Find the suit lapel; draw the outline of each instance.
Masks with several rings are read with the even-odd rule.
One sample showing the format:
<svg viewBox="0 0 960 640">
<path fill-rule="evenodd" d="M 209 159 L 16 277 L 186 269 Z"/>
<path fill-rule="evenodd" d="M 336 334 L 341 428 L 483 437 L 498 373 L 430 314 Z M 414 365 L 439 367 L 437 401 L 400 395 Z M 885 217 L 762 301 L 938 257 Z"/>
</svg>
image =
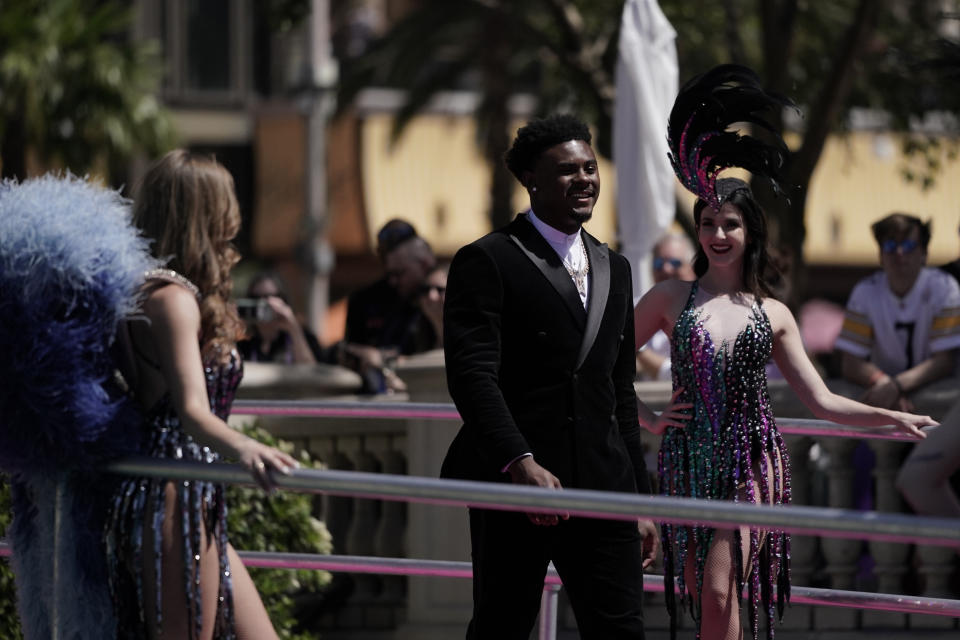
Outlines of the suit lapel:
<svg viewBox="0 0 960 640">
<path fill-rule="evenodd" d="M 591 276 L 586 326 L 575 369 L 579 369 L 582 366 L 596 339 L 608 299 L 610 284 L 610 266 L 608 249 L 607 245 L 599 243 L 584 231 L 582 237 L 590 263 L 590 272 Z"/>
<path fill-rule="evenodd" d="M 579 327 L 583 328 L 587 315 L 573 281 L 556 252 L 527 219 L 525 214 L 519 214 L 507 233 L 511 239 L 546 278 L 561 297 L 565 305 L 574 317 Z"/>
</svg>

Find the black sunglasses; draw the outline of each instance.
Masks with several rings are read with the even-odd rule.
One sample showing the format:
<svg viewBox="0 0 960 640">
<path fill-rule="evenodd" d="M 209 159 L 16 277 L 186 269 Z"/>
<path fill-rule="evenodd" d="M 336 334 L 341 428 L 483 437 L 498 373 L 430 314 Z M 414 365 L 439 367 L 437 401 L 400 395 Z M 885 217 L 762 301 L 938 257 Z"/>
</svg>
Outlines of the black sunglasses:
<svg viewBox="0 0 960 640">
<path fill-rule="evenodd" d="M 888 254 L 896 253 L 898 247 L 904 255 L 909 254 L 919 246 L 919 244 L 916 240 L 908 239 L 898 242 L 889 238 L 881 243 L 881 249 L 883 253 Z"/>
<path fill-rule="evenodd" d="M 675 258 L 671 258 L 655 257 L 653 260 L 653 268 L 658 271 L 663 269 L 666 264 L 671 265 L 675 269 L 679 269 L 683 265 L 683 261 Z"/>
</svg>

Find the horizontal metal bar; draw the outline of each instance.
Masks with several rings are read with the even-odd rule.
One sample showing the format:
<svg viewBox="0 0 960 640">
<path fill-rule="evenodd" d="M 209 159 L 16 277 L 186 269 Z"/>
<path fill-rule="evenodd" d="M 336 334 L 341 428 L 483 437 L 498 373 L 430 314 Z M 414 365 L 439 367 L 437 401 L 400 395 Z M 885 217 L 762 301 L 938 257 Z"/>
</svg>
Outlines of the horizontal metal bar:
<svg viewBox="0 0 960 640">
<path fill-rule="evenodd" d="M 310 570 L 323 570 L 338 572 L 457 578 L 472 578 L 472 567 L 470 562 L 375 557 L 240 551 L 239 555 L 247 567 Z M 960 600 L 814 588 L 793 585 L 790 590 L 792 604 L 851 608 L 960 617 Z M 644 590 L 650 592 L 664 592 L 663 577 L 658 575 L 644 575 Z M 555 570 L 551 568 L 544 581 L 548 584 L 563 584 Z M 0 556 L 10 555 L 10 546 L 0 539 Z"/>
<path fill-rule="evenodd" d="M 347 471 L 300 469 L 286 475 L 274 473 L 273 478 L 278 487 L 300 491 L 378 499 L 542 513 L 564 513 L 574 516 L 606 519 L 631 520 L 641 517 L 681 524 L 698 524 L 720 528 L 733 528 L 743 525 L 771 530 L 776 529 L 809 535 L 952 546 L 960 546 L 960 529 L 954 519 L 802 506 L 771 506 L 723 501 L 572 489 L 555 490 L 529 486 Z M 145 458 L 129 458 L 108 465 L 107 470 L 115 473 L 179 479 L 192 479 L 253 485 L 252 476 L 239 465 L 212 464 Z"/>
<path fill-rule="evenodd" d="M 233 403 L 232 413 L 240 415 L 256 415 L 356 418 L 409 419 L 459 420 L 460 416 L 453 403 L 358 401 L 290 400 L 238 400 Z M 864 427 L 842 425 L 823 420 L 796 418 L 777 418 L 777 425 L 782 434 L 822 437 L 838 437 L 911 441 L 916 440 L 892 426 Z"/>
<path fill-rule="evenodd" d="M 305 554 L 293 554 L 270 552 L 239 552 L 245 566 L 252 567 L 298 569 L 319 569 L 338 572 L 366 573 L 396 575 L 463 578 L 472 578 L 472 567 L 471 562 L 394 558 Z M 960 600 L 878 593 L 859 592 L 806 587 L 793 585 L 791 589 L 791 604 L 853 608 L 960 617 Z M 650 592 L 664 592 L 663 575 L 644 575 L 644 590 Z M 562 584 L 560 577 L 551 565 L 545 580 L 546 584 Z"/>
<path fill-rule="evenodd" d="M 242 415 L 275 415 L 288 416 L 402 419 L 419 418 L 460 420 L 460 415 L 452 403 L 392 402 L 384 402 L 376 400 L 364 401 L 288 400 L 235 400 L 232 406 L 231 413 Z"/>
</svg>

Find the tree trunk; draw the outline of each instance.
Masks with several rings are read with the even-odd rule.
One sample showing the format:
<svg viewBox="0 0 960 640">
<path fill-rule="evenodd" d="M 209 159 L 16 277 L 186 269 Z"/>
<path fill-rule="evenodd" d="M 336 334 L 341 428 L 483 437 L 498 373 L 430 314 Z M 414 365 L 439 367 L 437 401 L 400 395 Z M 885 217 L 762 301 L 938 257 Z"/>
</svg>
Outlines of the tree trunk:
<svg viewBox="0 0 960 640">
<path fill-rule="evenodd" d="M 805 119 L 807 126 L 802 145 L 791 157 L 786 172 L 788 183 L 795 187 L 789 212 L 782 218 L 781 237 L 785 238 L 799 268 L 794 284 L 795 293 L 802 297 L 806 288 L 805 272 L 803 266 L 802 249 L 806 234 L 805 219 L 805 209 L 810 181 L 823 150 L 827 138 L 836 123 L 842 116 L 855 71 L 855 65 L 862 56 L 875 29 L 880 11 L 884 4 L 884 0 L 861 0 L 855 14 L 842 38 L 839 50 L 826 81 Z"/>
<path fill-rule="evenodd" d="M 789 204 L 784 197 L 776 198 L 765 184 L 754 184 L 755 193 L 767 212 L 772 226 L 771 240 L 775 246 L 782 247 L 791 262 L 792 297 L 794 301 L 803 299 L 806 288 L 806 274 L 803 261 L 803 246 L 805 238 L 805 209 L 810 181 L 828 136 L 840 118 L 850 90 L 855 67 L 875 29 L 880 10 L 885 6 L 885 0 L 861 0 L 843 36 L 823 86 L 805 114 L 802 145 L 789 157 L 784 173 Z M 764 43 L 768 88 L 784 94 L 788 78 L 786 70 L 792 45 L 796 0 L 787 0 L 781 4 L 760 0 L 764 30 Z"/>
<path fill-rule="evenodd" d="M 510 117 L 508 103 L 511 94 L 508 74 L 504 72 L 508 65 L 510 54 L 507 31 L 511 26 L 505 23 L 498 14 L 493 14 L 487 22 L 487 46 L 483 56 L 482 66 L 485 92 L 478 114 L 478 125 L 482 130 L 484 153 L 491 168 L 490 220 L 494 229 L 504 226 L 511 221 L 514 215 L 512 200 L 515 179 L 505 166 L 504 157 L 510 143 L 508 130 Z"/>
<path fill-rule="evenodd" d="M 21 180 L 26 179 L 26 139 L 24 131 L 24 123 L 22 118 L 14 117 L 6 122 L 3 138 L 0 142 L 0 162 L 2 162 L 2 179 L 15 178 Z"/>
</svg>

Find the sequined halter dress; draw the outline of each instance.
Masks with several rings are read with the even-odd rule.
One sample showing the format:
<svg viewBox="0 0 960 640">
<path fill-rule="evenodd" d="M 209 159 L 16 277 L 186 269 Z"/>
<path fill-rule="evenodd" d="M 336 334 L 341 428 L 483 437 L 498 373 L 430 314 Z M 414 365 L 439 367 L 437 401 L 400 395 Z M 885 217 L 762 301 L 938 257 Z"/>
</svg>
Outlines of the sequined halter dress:
<svg viewBox="0 0 960 640">
<path fill-rule="evenodd" d="M 120 640 L 141 640 L 148 637 L 147 627 L 162 628 L 161 604 L 161 548 L 166 481 L 162 479 L 129 477 L 125 480 L 112 497 L 105 536 L 109 576 Z M 190 640 L 200 636 L 202 621 L 199 551 L 206 542 L 202 538 L 203 533 L 213 537 L 219 558 L 218 606 L 213 637 L 222 640 L 235 640 L 231 570 L 227 555 L 226 508 L 223 485 L 204 481 L 173 481 L 182 520 L 182 554 L 185 559 L 182 578 L 187 596 L 187 610 L 190 617 Z M 157 458 L 212 463 L 221 458 L 208 447 L 200 446 L 184 430 L 168 392 L 146 413 L 143 425 L 144 454 Z M 203 364 L 211 412 L 226 421 L 242 375 L 242 362 L 235 348 L 223 359 L 209 360 Z M 143 562 L 145 543 L 152 538 L 155 582 L 154 587 L 156 620 L 146 620 Z M 151 529 L 149 537 L 145 536 L 146 525 Z"/>
<path fill-rule="evenodd" d="M 695 303 L 700 282 L 693 282 L 686 305 L 674 325 L 671 352 L 673 389 L 684 388 L 677 402 L 693 403 L 692 416 L 684 429 L 668 428 L 663 437 L 658 464 L 661 495 L 779 504 L 790 503 L 789 462 L 785 444 L 775 424 L 767 388 L 765 368 L 772 352 L 772 327 L 761 305 L 753 302 L 746 324 L 731 343 L 715 344 L 705 326 L 702 310 Z M 789 599 L 789 536 L 783 532 L 750 530 L 750 576 L 742 576 L 741 532 L 737 530 L 735 568 L 739 595 L 746 581 L 752 636 L 757 640 L 760 615 L 767 619 L 767 638 L 773 638 L 775 622 Z M 709 527 L 662 524 L 666 603 L 671 617 L 671 635 L 675 638 L 677 611 L 674 582 L 680 587 L 680 608 L 690 607 L 700 639 L 700 615 L 687 590 L 691 588 L 702 594 L 705 561 L 716 530 Z M 697 584 L 685 585 L 684 566 L 692 549 Z"/>
</svg>

